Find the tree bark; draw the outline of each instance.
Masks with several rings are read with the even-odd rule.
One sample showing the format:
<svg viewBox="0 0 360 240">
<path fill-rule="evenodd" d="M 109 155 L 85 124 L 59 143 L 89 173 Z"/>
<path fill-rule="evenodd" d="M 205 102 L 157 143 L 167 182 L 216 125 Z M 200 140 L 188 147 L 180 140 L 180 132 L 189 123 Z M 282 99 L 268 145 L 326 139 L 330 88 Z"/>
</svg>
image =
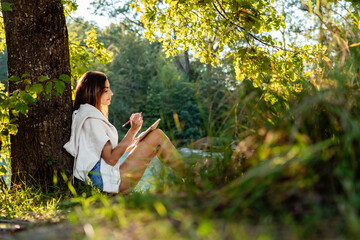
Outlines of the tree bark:
<svg viewBox="0 0 360 240">
<path fill-rule="evenodd" d="M 68 40 L 68 36 L 63 6 L 61 0 L 0 0 L 11 4 L 13 11 L 3 11 L 8 55 L 8 76 L 20 76 L 25 73 L 30 74 L 31 83 L 37 82 L 38 76 L 46 76 L 50 79 L 58 78 L 62 74 L 70 75 L 70 66 Z M 11 137 L 11 155 L 12 181 L 18 183 L 22 180 L 39 182 L 44 187 L 52 183 L 55 172 L 71 172 L 73 160 L 63 148 L 64 143 L 69 140 L 70 134 L 72 106 L 71 93 L 71 84 L 67 83 L 63 94 L 59 97 L 53 96 L 48 99 L 40 95 L 35 105 L 31 106 L 27 117 L 20 115 L 18 122 L 18 134 Z M 9 82 L 9 93 L 25 86 Z"/>
<path fill-rule="evenodd" d="M 175 63 L 177 67 L 178 70 L 183 73 L 186 73 L 184 68 L 180 60 L 179 55 L 175 56 Z"/>
<path fill-rule="evenodd" d="M 185 70 L 188 75 L 189 75 L 190 71 L 190 63 L 188 51 L 187 49 L 186 51 L 184 51 L 185 66 Z"/>
<path fill-rule="evenodd" d="M 187 76 L 189 77 L 190 73 L 190 63 L 188 51 L 187 49 L 185 52 L 184 50 L 184 55 L 185 69 L 181 61 L 179 55 L 175 56 L 175 63 L 177 67 L 178 70 L 183 73 Z"/>
</svg>

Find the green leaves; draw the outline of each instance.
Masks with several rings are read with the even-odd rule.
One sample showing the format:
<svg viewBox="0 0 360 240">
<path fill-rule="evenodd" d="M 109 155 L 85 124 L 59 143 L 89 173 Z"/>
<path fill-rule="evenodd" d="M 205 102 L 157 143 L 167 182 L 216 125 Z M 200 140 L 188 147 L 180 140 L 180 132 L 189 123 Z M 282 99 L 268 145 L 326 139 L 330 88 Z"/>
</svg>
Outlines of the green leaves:
<svg viewBox="0 0 360 240">
<path fill-rule="evenodd" d="M 43 85 L 41 84 L 37 83 L 33 85 L 30 89 L 32 91 L 38 94 L 42 92 L 43 90 Z"/>
<path fill-rule="evenodd" d="M 9 121 L 8 112 L 11 111 L 14 116 L 18 116 L 19 113 L 26 114 L 28 110 L 28 106 L 36 103 L 36 100 L 39 94 L 42 94 L 46 97 L 51 97 L 51 95 L 60 96 L 64 91 L 66 87 L 66 83 L 70 82 L 70 76 L 63 74 L 59 76 L 59 79 L 54 79 L 50 80 L 48 76 L 41 76 L 37 77 L 37 82 L 31 84 L 30 75 L 26 73 L 22 74 L 21 78 L 17 76 L 11 76 L 8 80 L 19 84 L 23 84 L 23 87 L 11 93 L 7 94 L 3 92 L 0 92 L 0 119 L 2 116 L 2 123 L 0 126 L 0 130 L 4 128 L 9 125 L 8 122 Z M 0 90 L 4 91 L 3 83 L 0 86 Z"/>
<path fill-rule="evenodd" d="M 1 10 L 4 11 L 13 11 L 12 6 L 11 8 L 12 3 L 7 2 L 3 2 L 1 5 Z"/>
<path fill-rule="evenodd" d="M 50 79 L 46 76 L 40 76 L 39 78 L 38 76 L 38 81 L 41 82 L 43 82 L 48 80 Z"/>
<path fill-rule="evenodd" d="M 16 82 L 17 84 L 21 83 L 25 84 L 25 91 L 35 96 L 36 95 L 42 93 L 46 96 L 50 98 L 51 93 L 57 96 L 60 96 L 64 91 L 66 86 L 67 85 L 65 84 L 70 82 L 70 76 L 65 74 L 61 74 L 58 79 L 56 79 L 50 80 L 48 76 L 41 76 L 37 77 L 37 79 L 38 83 L 31 84 L 31 80 L 29 79 L 30 75 L 26 73 L 21 76 L 21 78 L 17 76 L 11 76 L 8 81 Z M 35 103 L 31 100 L 29 96 L 27 96 L 25 101 L 31 104 Z M 52 92 L 53 88 L 53 86 L 55 91 Z M 32 99 L 34 99 L 33 96 Z"/>
<path fill-rule="evenodd" d="M 27 104 L 34 104 L 35 102 L 35 100 L 33 96 L 29 93 L 23 92 L 22 90 L 19 95 L 22 100 Z"/>
<path fill-rule="evenodd" d="M 80 29 L 76 29 L 76 31 L 71 31 L 71 27 L 76 27 L 77 22 L 72 24 L 76 26 L 69 25 L 69 45 L 72 79 L 72 84 L 75 85 L 76 80 L 90 68 L 94 68 L 98 66 L 99 63 L 104 65 L 108 63 L 112 60 L 113 53 L 105 48 L 104 44 L 97 39 L 98 35 L 98 31 L 94 26 L 90 26 L 84 30 L 85 21 Z M 85 37 L 79 37 L 78 33 L 82 31 L 84 32 Z M 63 79 L 59 78 L 65 82 L 69 79 Z"/>
<path fill-rule="evenodd" d="M 63 74 L 59 76 L 59 79 L 47 80 L 47 81 L 44 88 L 44 92 L 43 92 L 46 97 L 50 97 L 51 95 L 60 96 L 64 91 L 66 87 L 66 83 L 68 83 L 71 81 L 69 76 L 65 74 Z M 55 91 L 52 90 L 54 89 Z"/>
<path fill-rule="evenodd" d="M 17 82 L 21 80 L 20 77 L 16 76 L 12 76 L 8 79 L 10 80 L 8 81 Z"/>
<path fill-rule="evenodd" d="M 7 174 L 7 170 L 5 166 L 4 165 L 0 165 L 0 176 L 6 174 Z"/>
<path fill-rule="evenodd" d="M 53 83 L 51 82 L 47 82 L 45 86 L 45 92 L 46 94 L 50 94 L 52 89 Z"/>
<path fill-rule="evenodd" d="M 15 110 L 19 111 L 23 114 L 25 115 L 27 113 L 28 107 L 25 103 L 21 102 L 17 102 L 15 106 Z"/>
<path fill-rule="evenodd" d="M 22 74 L 21 78 L 23 79 L 29 77 L 31 75 L 27 73 L 23 73 L 25 74 Z"/>
<path fill-rule="evenodd" d="M 272 38 L 271 31 L 286 27 L 282 16 L 269 1 L 257 1 L 253 0 L 245 1 L 232 1 L 228 0 L 220 1 L 168 1 L 138 0 L 130 6 L 142 14 L 140 21 L 144 24 L 145 30 L 144 36 L 151 41 L 160 41 L 167 57 L 179 55 L 181 51 L 190 49 L 194 53 L 194 57 L 202 62 L 212 66 L 221 65 L 227 58 L 231 58 L 236 75 L 236 80 L 250 79 L 255 87 L 265 90 L 264 99 L 272 104 L 288 101 L 290 97 L 302 90 L 304 84 L 315 81 L 314 76 L 320 76 L 322 71 L 319 67 L 319 62 L 327 58 L 322 46 L 306 46 L 301 47 L 283 46 Z"/>
<path fill-rule="evenodd" d="M 62 0 L 62 3 L 64 7 L 64 12 L 65 16 L 70 16 L 68 15 L 76 11 L 78 7 L 78 3 L 77 5 L 76 0 Z"/>
<path fill-rule="evenodd" d="M 55 79 L 54 83 L 55 81 L 55 90 L 58 92 L 56 93 L 62 94 L 65 88 L 65 83 L 61 81 L 56 81 Z"/>
<path fill-rule="evenodd" d="M 6 46 L 6 40 L 5 31 L 3 18 L 1 16 L 0 21 L 0 53 L 4 53 L 4 50 Z"/>
<path fill-rule="evenodd" d="M 67 74 L 63 74 L 59 76 L 59 80 L 60 79 L 65 82 L 70 82 L 71 80 L 70 76 L 66 75 Z"/>
<path fill-rule="evenodd" d="M 249 42 L 249 39 L 259 40 L 253 33 L 260 34 L 264 32 L 268 32 L 283 25 L 282 16 L 278 14 L 271 4 L 267 1 L 216 1 L 198 2 L 194 3 L 191 1 L 170 1 L 166 3 L 161 3 L 161 1 L 143 0 L 130 5 L 142 14 L 140 21 L 144 24 L 146 30 L 144 36 L 152 41 L 158 39 L 164 44 L 164 49 L 168 55 L 176 55 L 181 49 L 185 50 L 191 47 L 193 51 L 201 53 L 200 58 L 204 62 L 217 62 L 218 53 L 219 49 L 234 48 L 228 44 L 229 41 L 244 42 Z"/>
<path fill-rule="evenodd" d="M 50 79 L 46 76 L 32 77 L 26 73 L 21 75 L 21 77 L 15 76 L 11 76 L 8 80 L 20 86 L 17 90 L 9 93 L 5 92 L 4 84 L 0 82 L 0 141 L 2 144 L 2 155 L 8 147 L 9 135 L 15 135 L 18 131 L 16 122 L 19 115 L 21 114 L 25 115 L 28 113 L 30 105 L 36 104 L 35 103 L 40 94 L 48 98 L 52 96 L 52 95 L 59 96 L 63 93 L 66 87 L 66 84 L 70 84 L 70 76 L 63 74 L 59 76 L 59 79 Z M 31 79 L 38 80 L 34 83 L 32 83 Z M 13 117 L 10 120 L 10 111 Z M 0 164 L 0 166 L 0 176 L 2 169 Z"/>
</svg>

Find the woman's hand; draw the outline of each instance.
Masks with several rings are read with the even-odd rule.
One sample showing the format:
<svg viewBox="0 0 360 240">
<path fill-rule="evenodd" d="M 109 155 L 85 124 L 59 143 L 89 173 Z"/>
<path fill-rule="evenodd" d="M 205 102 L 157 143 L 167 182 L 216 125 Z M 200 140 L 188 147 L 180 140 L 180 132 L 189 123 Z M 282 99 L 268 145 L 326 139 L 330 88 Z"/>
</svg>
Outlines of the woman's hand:
<svg viewBox="0 0 360 240">
<path fill-rule="evenodd" d="M 136 133 L 141 129 L 143 123 L 143 119 L 142 118 L 141 113 L 134 113 L 136 114 L 132 114 L 132 116 L 130 118 L 131 127 L 129 128 L 132 130 Z"/>
</svg>

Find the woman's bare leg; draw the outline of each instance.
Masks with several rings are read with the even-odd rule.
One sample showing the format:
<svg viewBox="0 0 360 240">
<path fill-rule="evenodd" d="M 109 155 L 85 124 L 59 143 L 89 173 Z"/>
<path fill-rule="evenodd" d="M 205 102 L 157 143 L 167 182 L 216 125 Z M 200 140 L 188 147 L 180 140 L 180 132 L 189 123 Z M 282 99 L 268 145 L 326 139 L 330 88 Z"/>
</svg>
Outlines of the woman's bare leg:
<svg viewBox="0 0 360 240">
<path fill-rule="evenodd" d="M 161 161 L 161 162 L 170 167 L 174 170 L 178 172 L 185 172 L 185 167 L 180 155 L 174 146 L 169 139 L 160 129 L 156 129 L 148 134 L 142 141 L 138 143 L 136 147 L 131 151 L 123 163 L 121 164 L 120 169 L 121 183 L 119 187 L 119 193 L 127 193 L 133 189 L 136 185 L 143 175 L 147 167 L 152 159 L 157 155 Z"/>
</svg>

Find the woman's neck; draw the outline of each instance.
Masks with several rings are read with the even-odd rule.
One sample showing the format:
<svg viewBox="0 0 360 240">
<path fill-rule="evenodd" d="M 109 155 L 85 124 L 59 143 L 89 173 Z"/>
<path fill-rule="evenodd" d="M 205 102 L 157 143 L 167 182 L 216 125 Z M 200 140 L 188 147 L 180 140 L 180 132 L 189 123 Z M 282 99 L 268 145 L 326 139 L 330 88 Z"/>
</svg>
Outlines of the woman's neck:
<svg viewBox="0 0 360 240">
<path fill-rule="evenodd" d="M 106 105 L 101 105 L 99 106 L 95 107 L 108 119 L 108 106 Z"/>
</svg>

